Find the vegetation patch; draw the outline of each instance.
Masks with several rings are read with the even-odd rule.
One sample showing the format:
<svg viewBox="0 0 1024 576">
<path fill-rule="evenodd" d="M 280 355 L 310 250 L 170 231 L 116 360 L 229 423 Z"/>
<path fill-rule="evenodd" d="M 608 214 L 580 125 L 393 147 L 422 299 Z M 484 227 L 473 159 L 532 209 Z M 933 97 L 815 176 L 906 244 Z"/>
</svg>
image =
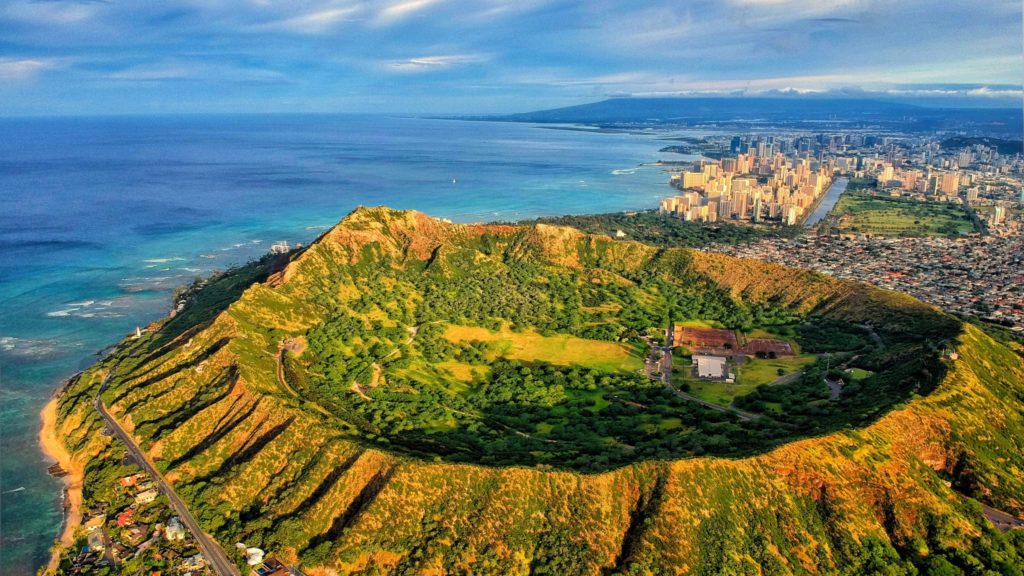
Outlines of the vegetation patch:
<svg viewBox="0 0 1024 576">
<path fill-rule="evenodd" d="M 960 205 L 942 202 L 927 202 L 867 193 L 846 191 L 840 198 L 830 213 L 838 219 L 838 232 L 843 233 L 853 233 L 886 236 L 954 236 L 967 234 L 976 231 L 973 221 L 968 213 Z"/>
<path fill-rule="evenodd" d="M 448 326 L 443 336 L 455 343 L 465 343 L 482 342 L 491 344 L 488 349 L 493 358 L 501 357 L 525 361 L 541 361 L 563 366 L 578 366 L 604 372 L 624 372 L 639 371 L 644 365 L 638 347 L 627 344 L 581 338 L 563 334 L 544 336 L 533 331 L 513 332 L 505 328 L 495 331 L 480 327 L 462 326 Z"/>
</svg>

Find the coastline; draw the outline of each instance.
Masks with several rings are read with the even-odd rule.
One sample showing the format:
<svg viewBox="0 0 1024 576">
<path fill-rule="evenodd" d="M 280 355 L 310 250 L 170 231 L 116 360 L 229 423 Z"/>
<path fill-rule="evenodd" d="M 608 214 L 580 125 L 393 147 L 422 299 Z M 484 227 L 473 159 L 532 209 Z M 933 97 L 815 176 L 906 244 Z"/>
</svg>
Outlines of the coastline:
<svg viewBox="0 0 1024 576">
<path fill-rule="evenodd" d="M 170 131 L 170 139 L 153 141 L 135 127 L 114 123 L 97 130 L 72 123 L 66 127 L 86 144 L 69 145 L 67 138 L 36 129 L 34 120 L 11 131 L 13 160 L 32 161 L 38 148 L 25 144 L 43 142 L 60 158 L 66 149 L 76 159 L 52 175 L 62 183 L 50 214 L 58 236 L 40 228 L 28 240 L 39 241 L 39 262 L 51 273 L 52 252 L 74 245 L 48 242 L 54 238 L 96 247 L 70 252 L 76 265 L 97 267 L 87 283 L 64 275 L 45 285 L 38 281 L 44 274 L 17 275 L 0 336 L 19 334 L 11 355 L 59 346 L 62 354 L 15 375 L 4 368 L 5 382 L 31 399 L 12 416 L 25 424 L 14 440 L 31 448 L 12 465 L 19 471 L 33 468 L 25 493 L 5 501 L 4 520 L 33 522 L 33 536 L 5 547 L 3 555 L 20 573 L 44 569 L 55 537 L 68 531 L 67 509 L 58 520 L 56 505 L 68 506 L 70 476 L 56 483 L 42 473 L 58 458 L 41 445 L 41 416 L 50 391 L 60 388 L 62 379 L 95 361 L 93 351 L 121 341 L 127 331 L 166 316 L 168 301 L 159 294 L 194 278 L 262 255 L 273 240 L 310 242 L 366 197 L 300 179 L 293 183 L 310 201 L 282 204 L 279 197 L 254 194 L 242 180 L 249 177 L 249 136 L 234 131 L 233 122 L 210 117 L 172 126 L 152 117 L 138 124 Z M 611 176 L 611 169 L 656 160 L 657 141 L 620 134 L 540 130 L 527 123 L 448 123 L 443 126 L 467 138 L 453 138 L 438 162 L 423 166 L 419 178 L 443 184 L 436 194 L 424 195 L 408 187 L 387 187 L 374 194 L 374 203 L 411 208 L 460 221 L 518 220 L 569 213 L 613 212 L 633 208 L 638 200 L 650 202 L 644 191 L 663 185 L 658 169 L 646 169 L 633 176 Z M 155 160 L 139 167 L 146 174 L 163 174 L 166 167 L 182 170 L 174 158 L 181 152 L 180 140 L 198 127 L 204 136 L 192 143 L 208 154 L 230 154 L 224 168 L 239 177 L 226 179 L 196 163 L 182 173 L 183 186 L 172 205 L 186 211 L 173 214 L 180 226 L 167 227 L 168 211 L 132 211 L 130 202 L 104 202 L 97 214 L 111 225 L 105 229 L 79 220 L 61 207 L 70 197 L 93 192 L 93 183 L 120 178 L 119 166 L 101 161 L 107 153 L 94 143 L 115 142 L 120 150 L 153 152 Z M 361 165 L 337 163 L 331 145 L 298 152 L 280 132 L 277 119 L 263 119 L 252 126 L 268 140 L 285 143 L 277 152 L 261 146 L 258 161 L 286 172 L 306 161 L 352 183 L 351 190 L 375 190 L 394 158 L 385 144 L 360 156 Z M 311 130 L 336 144 L 365 149 L 365 134 L 402 135 L 410 154 L 437 153 L 436 122 L 411 118 L 342 118 L 309 124 Z M 539 137 L 563 149 L 558 163 L 574 167 L 569 173 L 553 174 L 543 167 L 551 153 L 532 144 Z M 209 214 L 196 214 L 189 207 L 202 203 L 214 183 L 232 183 L 218 189 L 226 208 L 214 207 Z M 20 180 L 0 179 L 9 186 L 14 204 L 34 199 L 35 190 Z M 142 178 L 144 194 L 162 191 L 158 178 Z M 68 303 L 96 302 L 71 313 Z M 494 139 L 474 137 L 481 130 L 502 136 Z M 57 438 L 67 431 L 57 417 Z M 18 358 L 19 366 L 30 366 L 27 355 Z M 513 196 L 497 193 L 511 187 L 517 191 Z M 116 245 L 131 245 L 133 250 L 115 250 Z M 446 184 L 458 176 L 458 186 Z M 87 463 L 88 454 L 75 455 Z M 506 157 L 521 160 L 510 165 Z"/>
<path fill-rule="evenodd" d="M 39 445 L 46 456 L 54 460 L 68 474 L 62 478 L 64 484 L 62 501 L 63 509 L 63 517 L 60 531 L 43 572 L 52 574 L 57 568 L 62 550 L 74 543 L 74 531 L 81 523 L 82 515 L 81 511 L 83 496 L 84 466 L 76 462 L 57 436 L 57 405 L 60 394 L 63 390 L 63 385 L 50 399 L 40 413 L 42 424 L 39 434 Z"/>
</svg>

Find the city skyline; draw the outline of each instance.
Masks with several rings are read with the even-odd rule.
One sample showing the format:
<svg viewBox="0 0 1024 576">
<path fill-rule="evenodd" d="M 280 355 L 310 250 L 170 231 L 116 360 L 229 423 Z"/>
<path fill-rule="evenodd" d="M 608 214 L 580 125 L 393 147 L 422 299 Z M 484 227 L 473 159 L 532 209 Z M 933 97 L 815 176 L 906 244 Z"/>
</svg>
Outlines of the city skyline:
<svg viewBox="0 0 1024 576">
<path fill-rule="evenodd" d="M 174 1 L 151 5 L 125 5 L 97 0 L 0 1 L 0 24 L 6 32 L 0 47 L 0 115 L 220 112 L 339 112 L 498 113 L 576 104 L 616 96 L 868 96 L 960 105 L 1019 106 L 1021 97 L 1021 12 L 1019 2 L 967 3 L 903 2 L 896 6 L 865 0 L 834 0 L 813 3 L 782 0 L 632 4 L 549 0 L 467 2 L 436 0 L 377 2 L 312 0 L 278 5 L 262 2 L 235 3 Z"/>
</svg>

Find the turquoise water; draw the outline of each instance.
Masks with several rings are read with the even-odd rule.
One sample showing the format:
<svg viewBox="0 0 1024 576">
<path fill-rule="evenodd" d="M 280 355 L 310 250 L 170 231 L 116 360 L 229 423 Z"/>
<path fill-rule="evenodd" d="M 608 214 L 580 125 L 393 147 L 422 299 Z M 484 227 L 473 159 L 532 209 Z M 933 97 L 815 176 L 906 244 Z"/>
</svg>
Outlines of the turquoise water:
<svg viewBox="0 0 1024 576">
<path fill-rule="evenodd" d="M 521 124 L 373 117 L 217 117 L 0 120 L 0 449 L 0 565 L 7 574 L 32 573 L 44 562 L 61 521 L 60 483 L 46 475 L 47 462 L 37 447 L 38 412 L 61 380 L 94 362 L 96 353 L 129 332 L 168 312 L 171 290 L 195 277 L 262 254 L 274 241 L 308 242 L 359 204 L 417 209 L 458 222 L 504 220 L 569 213 L 589 213 L 653 207 L 668 190 L 662 168 L 643 165 L 659 159 L 662 143 L 649 135 L 595 133 L 549 129 Z"/>
</svg>

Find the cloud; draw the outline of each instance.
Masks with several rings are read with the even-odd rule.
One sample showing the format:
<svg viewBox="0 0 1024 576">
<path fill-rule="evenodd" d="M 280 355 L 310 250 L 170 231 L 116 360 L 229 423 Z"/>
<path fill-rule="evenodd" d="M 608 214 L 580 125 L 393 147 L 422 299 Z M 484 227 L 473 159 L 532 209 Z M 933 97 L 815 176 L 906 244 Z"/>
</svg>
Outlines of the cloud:
<svg viewBox="0 0 1024 576">
<path fill-rule="evenodd" d="M 105 3 L 99 2 L 49 1 L 45 2 L 19 2 L 11 3 L 3 9 L 3 14 L 14 20 L 40 25 L 54 25 L 63 26 L 76 24 L 91 19 L 106 7 Z"/>
<path fill-rule="evenodd" d="M 104 79 L 128 82 L 151 82 L 190 81 L 240 83 L 277 83 L 286 81 L 288 77 L 277 71 L 263 68 L 215 64 L 168 63 L 164 64 L 134 66 L 103 74 Z"/>
<path fill-rule="evenodd" d="M 425 72 L 436 71 L 462 65 L 481 63 L 490 59 L 489 55 L 483 54 L 455 54 L 451 55 L 424 56 L 406 59 L 388 61 L 387 66 L 392 70 L 403 72 Z"/>
<path fill-rule="evenodd" d="M 60 68 L 63 64 L 60 60 L 51 58 L 0 58 L 0 79 L 13 80 L 29 79 L 34 77 L 40 73 L 45 71 Z"/>
<path fill-rule="evenodd" d="M 408 0 L 400 2 L 389 4 L 378 12 L 376 19 L 377 23 L 385 25 L 394 23 L 407 18 L 418 12 L 422 11 L 440 3 L 443 0 Z"/>
<path fill-rule="evenodd" d="M 608 94 L 760 93 L 793 91 L 807 94 L 858 88 L 878 93 L 939 94 L 950 90 L 987 103 L 1014 92 L 1020 83 L 1021 0 L 949 0 L 938 5 L 929 0 L 685 0 L 329 0 L 163 0 L 159 2 L 120 2 L 101 0 L 0 0 L 0 84 L 16 87 L 18 99 L 0 104 L 0 116 L 18 106 L 43 112 L 56 101 L 64 109 L 104 109 L 116 100 L 155 108 L 159 83 L 193 82 L 196 109 L 223 109 L 229 101 L 260 109 L 279 108 L 299 111 L 333 99 L 377 103 L 394 111 L 412 101 L 416 106 L 466 104 L 466 111 L 500 105 L 525 106 L 542 99 L 567 104 Z"/>
<path fill-rule="evenodd" d="M 352 22 L 357 20 L 356 16 L 365 11 L 365 6 L 359 4 L 327 7 L 306 12 L 257 25 L 253 28 L 258 30 L 277 29 L 300 33 L 313 34 L 325 32 L 344 22 Z"/>
</svg>

